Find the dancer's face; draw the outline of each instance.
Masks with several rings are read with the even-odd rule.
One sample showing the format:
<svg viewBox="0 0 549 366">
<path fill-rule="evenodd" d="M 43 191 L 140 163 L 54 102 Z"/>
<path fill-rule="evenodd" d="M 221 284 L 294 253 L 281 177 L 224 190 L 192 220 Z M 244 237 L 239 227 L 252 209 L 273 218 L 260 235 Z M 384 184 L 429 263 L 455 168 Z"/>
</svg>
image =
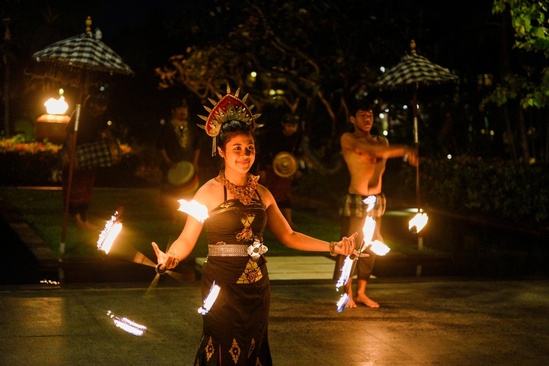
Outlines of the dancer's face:
<svg viewBox="0 0 549 366">
<path fill-rule="evenodd" d="M 225 170 L 230 169 L 238 172 L 245 173 L 249 171 L 255 160 L 255 154 L 256 154 L 254 138 L 251 134 L 243 133 L 241 134 L 237 134 L 233 136 L 228 140 L 223 149 L 219 148 L 219 155 L 224 159 L 225 165 Z"/>
</svg>

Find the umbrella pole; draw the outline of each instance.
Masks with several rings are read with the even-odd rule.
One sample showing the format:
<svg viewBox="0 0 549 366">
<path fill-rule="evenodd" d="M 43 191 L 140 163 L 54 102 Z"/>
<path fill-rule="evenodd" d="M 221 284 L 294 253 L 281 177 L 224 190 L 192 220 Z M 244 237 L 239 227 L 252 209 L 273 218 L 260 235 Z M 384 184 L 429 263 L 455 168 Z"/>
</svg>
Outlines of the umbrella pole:
<svg viewBox="0 0 549 366">
<path fill-rule="evenodd" d="M 66 236 L 67 232 L 69 208 L 69 203 L 71 194 L 73 173 L 74 169 L 76 145 L 77 139 L 78 127 L 80 116 L 81 105 L 77 104 L 76 108 L 74 128 L 69 151 L 69 168 L 67 180 L 67 185 L 64 202 L 64 212 L 61 241 L 59 248 L 59 259 L 58 257 L 59 266 L 58 271 L 59 281 L 63 283 L 64 276 L 64 272 L 62 267 L 62 263 L 65 250 Z"/>
<path fill-rule="evenodd" d="M 417 209 L 419 214 L 421 207 L 420 180 L 419 163 L 419 144 L 418 121 L 417 96 L 418 82 L 416 85 L 413 96 L 413 121 L 414 145 L 416 150 L 416 154 L 418 158 L 416 169 L 416 191 Z M 420 232 L 417 233 L 418 239 L 418 251 L 422 252 L 423 248 L 423 238 Z M 420 262 L 416 267 L 416 276 L 420 278 L 422 271 L 422 265 Z"/>
<path fill-rule="evenodd" d="M 416 154 L 418 157 L 418 163 L 416 167 L 416 194 L 417 206 L 419 210 L 421 206 L 420 184 L 419 167 L 419 152 L 418 121 L 417 98 L 417 93 L 418 85 L 416 82 L 416 87 L 413 96 L 413 126 L 414 142 L 414 146 L 416 150 Z"/>
</svg>

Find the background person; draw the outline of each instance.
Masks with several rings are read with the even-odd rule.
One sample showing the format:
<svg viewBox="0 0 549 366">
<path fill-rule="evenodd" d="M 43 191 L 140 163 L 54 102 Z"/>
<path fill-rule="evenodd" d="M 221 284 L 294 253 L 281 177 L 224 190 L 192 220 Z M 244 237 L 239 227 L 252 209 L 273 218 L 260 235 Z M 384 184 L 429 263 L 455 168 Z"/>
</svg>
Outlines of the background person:
<svg viewBox="0 0 549 366">
<path fill-rule="evenodd" d="M 157 259 L 159 270 L 172 269 L 192 252 L 202 230 L 205 225 L 208 247 L 208 258 L 203 267 L 202 280 L 202 296 L 206 297 L 214 281 L 220 288 L 219 295 L 210 310 L 203 317 L 203 333 L 193 365 L 272 365 L 268 339 L 268 319 L 270 304 L 270 283 L 266 263 L 263 233 L 266 226 L 283 245 L 297 250 L 350 254 L 354 247 L 354 236 L 330 243 L 293 231 L 277 206 L 275 199 L 268 189 L 258 183 L 259 177 L 249 173 L 254 163 L 256 155 L 254 138 L 255 116 L 229 112 L 238 106 L 241 111 L 248 109 L 241 100 L 227 93 L 212 110 L 211 116 L 222 110 L 221 120 L 216 120 L 215 129 L 205 125 L 207 134 L 216 138 L 217 153 L 223 161 L 223 167 L 218 176 L 200 187 L 193 199 L 207 207 L 209 217 L 203 224 L 190 215 L 180 235 L 170 247 L 168 255 L 161 251 L 156 243 L 152 243 Z"/>
<path fill-rule="evenodd" d="M 201 186 L 211 179 L 216 177 L 219 171 L 221 164 L 219 157 L 217 155 L 213 156 L 212 151 L 212 143 L 211 139 L 206 134 L 202 134 L 199 138 L 199 145 L 200 151 L 198 160 L 198 164 L 199 170 L 198 169 L 199 186 Z"/>
<path fill-rule="evenodd" d="M 385 211 L 386 200 L 382 190 L 382 180 L 387 158 L 404 157 L 412 166 L 417 166 L 418 159 L 416 149 L 403 145 L 390 145 L 386 137 L 370 133 L 374 123 L 374 100 L 364 99 L 353 103 L 350 107 L 350 121 L 354 128 L 353 132 L 345 132 L 340 138 L 342 154 L 350 174 L 350 181 L 347 192 L 340 201 L 339 213 L 341 217 L 341 234 L 358 232 L 356 244 L 358 250 L 363 242 L 363 235 L 362 230 L 367 216 L 372 216 L 376 220 L 376 225 L 372 240 L 384 241 L 381 235 L 381 218 Z M 345 307 L 356 308 L 358 302 L 373 308 L 379 307 L 378 303 L 369 298 L 366 294 L 367 283 L 372 273 L 376 256 L 374 253 L 369 252 L 370 256 L 356 260 L 357 289 L 356 296 L 353 296 L 352 281 L 352 273 L 345 288 L 350 300 Z M 334 278 L 338 279 L 346 256 L 338 256 L 336 262 L 334 273 Z M 367 204 L 362 201 L 369 196 L 376 196 L 376 205 L 371 211 L 367 212 Z"/>
<path fill-rule="evenodd" d="M 270 133 L 265 134 L 260 145 L 260 157 L 259 168 L 260 180 L 272 193 L 282 213 L 292 228 L 297 228 L 293 221 L 292 214 L 292 185 L 294 182 L 295 174 L 287 177 L 278 175 L 273 168 L 273 162 L 276 156 L 281 152 L 286 152 L 291 154 L 297 159 L 301 153 L 301 145 L 302 137 L 299 131 L 299 117 L 294 114 L 287 114 L 282 117 L 281 124 Z"/>
<path fill-rule="evenodd" d="M 172 215 L 172 221 L 177 221 L 177 210 L 179 206 L 177 200 L 190 196 L 197 190 L 193 189 L 193 180 L 198 173 L 199 167 L 198 162 L 200 153 L 198 129 L 195 123 L 189 122 L 189 107 L 187 101 L 181 98 L 177 98 L 172 101 L 170 111 L 170 117 L 168 121 L 162 124 L 156 140 L 156 147 L 159 151 L 161 160 L 160 165 L 162 173 L 161 191 L 166 205 L 170 208 Z M 187 162 L 191 164 L 193 173 L 188 182 L 183 183 L 171 181 L 167 178 L 170 170 L 176 168 L 180 162 Z"/>
<path fill-rule="evenodd" d="M 75 154 L 75 161 L 72 172 L 70 195 L 67 203 L 67 196 L 69 179 L 70 159 L 70 153 L 74 139 L 75 115 L 74 112 L 67 127 L 67 133 L 63 150 L 63 178 L 62 182 L 64 205 L 68 205 L 68 212 L 74 218 L 76 226 L 80 229 L 87 230 L 97 230 L 96 226 L 90 222 L 88 215 L 88 209 L 93 197 L 93 191 L 96 175 L 96 169 L 82 164 L 78 165 L 76 153 Z M 108 119 L 104 116 L 109 104 L 109 95 L 102 87 L 100 90 L 94 91 L 87 97 L 80 112 L 78 128 L 76 135 L 76 147 L 80 147 L 84 144 L 90 144 L 99 142 L 103 139 L 114 139 L 108 128 Z"/>
</svg>

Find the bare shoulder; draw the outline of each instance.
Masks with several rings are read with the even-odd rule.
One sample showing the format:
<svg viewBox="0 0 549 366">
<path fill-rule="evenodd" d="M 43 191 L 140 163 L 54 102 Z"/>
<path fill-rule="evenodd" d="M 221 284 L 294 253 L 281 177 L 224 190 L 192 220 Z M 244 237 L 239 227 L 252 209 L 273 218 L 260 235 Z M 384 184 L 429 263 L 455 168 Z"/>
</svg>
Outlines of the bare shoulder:
<svg viewBox="0 0 549 366">
<path fill-rule="evenodd" d="M 212 209 L 216 207 L 223 202 L 224 198 L 223 191 L 223 186 L 218 182 L 214 179 L 211 179 L 201 186 L 195 194 L 193 199 L 205 205 L 210 209 Z"/>
<path fill-rule="evenodd" d="M 264 186 L 260 184 L 258 184 L 257 189 L 262 201 L 266 207 L 270 206 L 274 200 L 272 194 L 269 190 L 269 189 Z"/>
<path fill-rule="evenodd" d="M 353 133 L 349 132 L 346 132 L 341 135 L 340 140 L 341 146 L 345 148 L 345 147 L 349 147 L 355 145 L 357 139 L 355 135 Z"/>
<path fill-rule="evenodd" d="M 389 141 L 388 140 L 385 136 L 377 135 L 376 138 L 379 143 L 383 145 L 389 145 Z"/>
<path fill-rule="evenodd" d="M 345 141 L 352 139 L 352 140 L 356 139 L 356 137 L 353 133 L 349 132 L 345 132 L 340 136 L 340 140 L 342 141 L 347 140 Z"/>
</svg>

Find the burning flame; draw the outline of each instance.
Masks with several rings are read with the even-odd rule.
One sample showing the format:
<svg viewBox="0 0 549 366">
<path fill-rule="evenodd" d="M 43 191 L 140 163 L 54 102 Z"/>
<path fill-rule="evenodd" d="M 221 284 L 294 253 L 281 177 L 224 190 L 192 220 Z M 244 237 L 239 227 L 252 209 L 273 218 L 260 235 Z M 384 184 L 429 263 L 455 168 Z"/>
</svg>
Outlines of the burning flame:
<svg viewBox="0 0 549 366">
<path fill-rule="evenodd" d="M 347 293 L 344 293 L 340 298 L 338 302 L 337 303 L 337 311 L 341 313 L 345 308 L 350 298 Z"/>
<path fill-rule="evenodd" d="M 209 217 L 207 207 L 194 200 L 188 201 L 182 199 L 177 201 L 180 203 L 179 211 L 184 212 L 192 216 L 197 220 L 202 223 Z"/>
<path fill-rule="evenodd" d="M 60 96 L 59 99 L 50 98 L 43 104 L 47 107 L 46 108 L 48 114 L 56 114 L 61 115 L 65 114 L 69 106 L 68 105 L 65 100 L 64 96 Z"/>
<path fill-rule="evenodd" d="M 120 318 L 116 316 L 109 310 L 107 314 L 113 321 L 116 326 L 127 332 L 136 336 L 140 336 L 143 335 L 147 328 L 147 327 L 140 324 L 136 323 L 129 319 L 124 317 Z"/>
<path fill-rule="evenodd" d="M 343 265 L 341 269 L 341 274 L 339 279 L 336 284 L 336 290 L 340 290 L 338 289 L 343 286 L 348 282 L 355 259 L 351 259 L 351 256 L 347 256 L 344 261 Z"/>
<path fill-rule="evenodd" d="M 107 254 L 109 253 L 114 242 L 122 229 L 122 224 L 118 220 L 118 212 L 116 212 L 106 224 L 104 230 L 100 234 L 97 242 L 97 246 L 98 250 L 102 250 Z"/>
<path fill-rule="evenodd" d="M 198 313 L 202 315 L 206 315 L 212 307 L 218 296 L 220 291 L 220 287 L 217 285 L 215 281 L 214 281 L 211 287 L 208 296 L 204 299 L 203 306 L 198 309 Z"/>
<path fill-rule="evenodd" d="M 350 255 L 346 257 L 342 265 L 340 277 L 336 284 L 336 290 L 338 290 L 348 282 L 352 271 L 354 262 L 360 258 L 360 253 L 367 249 L 380 256 L 386 255 L 391 249 L 385 244 L 378 240 L 372 241 L 376 225 L 376 221 L 372 216 L 367 216 L 363 228 L 364 239 L 360 251 L 355 250 L 355 254 Z M 373 197 L 373 203 L 375 206 L 375 196 L 369 196 L 364 200 L 364 204 L 371 197 Z"/>
<path fill-rule="evenodd" d="M 363 233 L 364 239 L 360 251 L 355 250 L 355 254 L 347 256 L 344 261 L 341 270 L 341 274 L 336 284 L 336 290 L 339 290 L 343 286 L 347 284 L 351 276 L 353 269 L 354 262 L 360 258 L 360 254 L 366 249 L 368 249 L 377 255 L 384 256 L 390 251 L 390 248 L 379 240 L 372 241 L 376 226 L 376 222 L 374 218 L 370 216 L 367 216 L 363 228 Z M 337 308 L 338 312 L 342 312 L 345 308 L 350 298 L 345 292 L 340 298 L 337 304 Z M 371 211 L 374 207 L 376 203 L 376 196 L 369 196 L 362 201 L 368 205 L 367 212 Z"/>
<path fill-rule="evenodd" d="M 53 285 L 60 285 L 60 282 L 59 281 L 43 279 L 44 280 L 40 280 L 41 285 L 42 284 Z"/>
<path fill-rule="evenodd" d="M 363 227 L 364 240 L 363 245 L 360 252 L 365 251 L 363 250 L 368 249 L 372 252 L 377 255 L 382 256 L 386 255 L 391 249 L 385 244 L 378 240 L 372 241 L 376 225 L 375 219 L 369 216 L 366 219 L 365 223 Z"/>
<path fill-rule="evenodd" d="M 382 256 L 386 255 L 390 250 L 390 249 L 387 245 L 380 241 L 376 240 L 371 243 L 371 245 L 370 250 L 377 255 Z"/>
<path fill-rule="evenodd" d="M 419 233 L 426 225 L 428 221 L 428 215 L 424 212 L 422 210 L 418 210 L 417 214 L 409 221 L 409 231 L 413 233 Z"/>
<path fill-rule="evenodd" d="M 391 249 L 385 244 L 378 240 L 372 241 L 376 225 L 375 218 L 368 216 L 365 221 L 363 228 L 364 240 L 360 251 L 355 251 L 356 254 L 347 256 L 343 263 L 341 270 L 341 274 L 336 284 L 336 290 L 345 285 L 348 281 L 351 275 L 354 261 L 358 260 L 360 255 L 364 250 L 368 249 L 377 255 L 382 256 L 387 254 Z"/>
<path fill-rule="evenodd" d="M 364 243 L 367 244 L 371 243 L 375 229 L 376 225 L 376 222 L 374 218 L 370 216 L 368 216 L 365 221 L 365 223 L 363 227 Z"/>
<path fill-rule="evenodd" d="M 371 195 L 367 197 L 362 201 L 362 202 L 367 205 L 367 207 L 366 212 L 370 212 L 375 206 L 377 202 L 377 199 L 375 195 Z"/>
</svg>

